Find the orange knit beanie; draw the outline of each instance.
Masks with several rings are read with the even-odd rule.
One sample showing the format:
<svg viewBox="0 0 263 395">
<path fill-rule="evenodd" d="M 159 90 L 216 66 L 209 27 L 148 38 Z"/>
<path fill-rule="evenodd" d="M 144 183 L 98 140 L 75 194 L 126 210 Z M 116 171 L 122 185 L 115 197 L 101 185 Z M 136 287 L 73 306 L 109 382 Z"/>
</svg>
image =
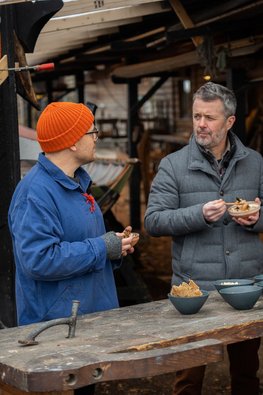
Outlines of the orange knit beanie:
<svg viewBox="0 0 263 395">
<path fill-rule="evenodd" d="M 79 103 L 65 102 L 53 102 L 47 106 L 41 114 L 37 123 L 36 129 L 37 131 L 37 139 L 41 147 L 44 152 L 56 152 L 70 147 L 76 143 L 90 128 L 94 121 L 94 117 L 90 109 L 83 104 Z"/>
</svg>

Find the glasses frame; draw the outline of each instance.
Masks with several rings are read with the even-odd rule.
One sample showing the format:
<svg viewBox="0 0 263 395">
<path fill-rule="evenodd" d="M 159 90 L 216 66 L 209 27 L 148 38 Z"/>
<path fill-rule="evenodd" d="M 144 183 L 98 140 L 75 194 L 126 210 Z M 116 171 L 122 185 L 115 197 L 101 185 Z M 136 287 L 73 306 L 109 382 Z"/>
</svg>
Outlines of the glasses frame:
<svg viewBox="0 0 263 395">
<path fill-rule="evenodd" d="M 97 129 L 95 125 L 93 129 L 91 132 L 86 132 L 85 135 L 93 135 L 93 140 L 96 142 L 99 138 L 99 133 L 100 133 L 98 129 Z"/>
</svg>

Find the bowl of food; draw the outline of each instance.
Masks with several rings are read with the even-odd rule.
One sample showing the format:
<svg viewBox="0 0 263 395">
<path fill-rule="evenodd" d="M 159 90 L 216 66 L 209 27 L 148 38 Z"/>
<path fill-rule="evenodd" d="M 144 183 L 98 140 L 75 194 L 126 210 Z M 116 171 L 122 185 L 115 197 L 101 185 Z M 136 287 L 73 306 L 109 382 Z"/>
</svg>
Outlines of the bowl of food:
<svg viewBox="0 0 263 395">
<path fill-rule="evenodd" d="M 252 285 L 254 284 L 254 280 L 252 279 L 223 279 L 215 281 L 214 280 L 213 284 L 217 290 L 217 291 L 221 291 L 219 290 L 227 288 L 231 287 L 240 286 Z"/>
<path fill-rule="evenodd" d="M 219 290 L 219 292 L 222 297 L 229 305 L 238 310 L 248 310 L 253 308 L 255 304 L 258 300 L 262 293 L 261 287 L 254 285 L 246 285 L 244 286 L 238 286 L 230 287 Z"/>
<path fill-rule="evenodd" d="M 170 301 L 176 309 L 178 311 L 182 314 L 187 315 L 191 314 L 195 314 L 200 311 L 200 310 L 205 303 L 209 296 L 209 292 L 205 290 L 201 290 L 191 279 L 188 284 L 184 282 L 178 286 L 173 285 L 168 297 Z"/>
<path fill-rule="evenodd" d="M 237 198 L 235 202 L 232 204 L 233 203 L 229 203 L 227 204 L 231 207 L 228 208 L 228 212 L 232 217 L 236 217 L 245 218 L 253 214 L 257 213 L 260 209 L 260 204 L 255 202 L 256 201 L 247 201 L 243 199 Z"/>
</svg>

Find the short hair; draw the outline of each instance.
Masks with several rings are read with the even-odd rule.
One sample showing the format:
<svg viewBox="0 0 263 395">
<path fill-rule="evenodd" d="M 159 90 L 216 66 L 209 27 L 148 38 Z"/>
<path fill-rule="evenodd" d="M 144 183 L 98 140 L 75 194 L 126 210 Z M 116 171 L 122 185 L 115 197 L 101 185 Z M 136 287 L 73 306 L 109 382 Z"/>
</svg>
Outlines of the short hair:
<svg viewBox="0 0 263 395">
<path fill-rule="evenodd" d="M 232 90 L 221 85 L 212 82 L 208 82 L 201 86 L 196 92 L 193 96 L 193 101 L 200 99 L 204 101 L 213 101 L 219 99 L 223 104 L 226 117 L 228 117 L 235 114 L 236 110 L 237 103 L 235 94 Z"/>
</svg>

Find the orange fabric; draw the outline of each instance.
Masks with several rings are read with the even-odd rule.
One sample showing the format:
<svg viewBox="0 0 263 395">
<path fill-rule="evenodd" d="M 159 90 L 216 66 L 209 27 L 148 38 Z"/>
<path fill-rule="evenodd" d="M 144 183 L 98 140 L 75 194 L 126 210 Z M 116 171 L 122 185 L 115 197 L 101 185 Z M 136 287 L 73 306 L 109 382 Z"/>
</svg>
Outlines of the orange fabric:
<svg viewBox="0 0 263 395">
<path fill-rule="evenodd" d="M 94 121 L 94 117 L 90 109 L 83 104 L 79 103 L 65 102 L 53 102 L 48 105 L 41 114 L 37 123 L 36 129 L 37 131 L 37 139 L 41 147 L 44 152 L 56 152 L 70 147 L 76 143 L 90 128 Z"/>
</svg>

